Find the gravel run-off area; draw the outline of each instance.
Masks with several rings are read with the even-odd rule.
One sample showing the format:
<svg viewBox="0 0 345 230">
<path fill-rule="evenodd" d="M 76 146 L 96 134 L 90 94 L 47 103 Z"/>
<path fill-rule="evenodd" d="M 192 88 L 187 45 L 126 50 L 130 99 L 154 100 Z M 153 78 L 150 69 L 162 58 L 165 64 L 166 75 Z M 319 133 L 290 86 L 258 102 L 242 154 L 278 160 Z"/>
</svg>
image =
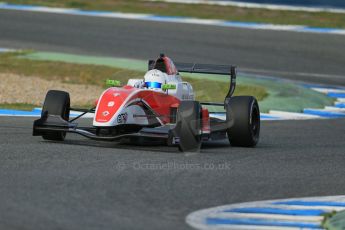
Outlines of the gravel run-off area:
<svg viewBox="0 0 345 230">
<path fill-rule="evenodd" d="M 13 74 L 0 74 L 0 104 L 9 103 L 7 104 L 18 103 L 31 104 L 39 106 L 42 105 L 47 91 L 53 89 L 66 91 L 70 93 L 71 101 L 71 105 L 84 105 L 93 104 L 95 100 L 99 97 L 103 90 L 101 87 L 92 85 L 87 85 L 64 83 L 57 81 L 51 81 L 43 79 L 38 77 L 32 76 L 25 76 Z"/>
</svg>

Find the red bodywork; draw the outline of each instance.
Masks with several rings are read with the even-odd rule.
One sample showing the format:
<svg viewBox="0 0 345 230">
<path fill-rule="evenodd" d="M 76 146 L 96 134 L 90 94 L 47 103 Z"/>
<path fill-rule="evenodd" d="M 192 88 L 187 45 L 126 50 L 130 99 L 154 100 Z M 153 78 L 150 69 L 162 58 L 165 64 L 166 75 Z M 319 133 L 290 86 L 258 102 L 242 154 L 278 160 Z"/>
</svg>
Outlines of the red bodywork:
<svg viewBox="0 0 345 230">
<path fill-rule="evenodd" d="M 105 91 L 99 100 L 95 117 L 96 122 L 109 122 L 119 109 L 122 109 L 136 100 L 140 100 L 141 99 L 150 106 L 151 109 L 157 114 L 163 117 L 159 118 L 165 123 L 170 122 L 170 116 L 171 108 L 179 104 L 181 101 L 177 98 L 161 92 L 157 92 L 150 90 L 146 90 L 135 88 L 131 86 L 125 86 L 121 88 L 110 88 Z M 113 103 L 113 106 L 109 106 L 109 103 Z"/>
<path fill-rule="evenodd" d="M 143 100 L 158 117 L 165 124 L 174 122 L 171 117 L 172 109 L 176 111 L 180 103 L 180 99 L 174 96 L 169 95 L 163 92 L 159 92 L 145 89 L 139 89 L 128 85 L 121 88 L 114 87 L 107 89 L 97 101 L 97 107 L 95 117 L 95 121 L 102 124 L 111 126 L 113 124 L 106 124 L 112 121 L 117 112 L 122 110 L 131 104 L 136 101 Z M 178 71 L 173 62 L 169 57 L 163 55 L 158 59 L 156 60 L 154 68 L 160 69 L 170 75 L 177 75 Z M 210 133 L 210 126 L 209 113 L 207 109 L 203 107 L 202 112 L 202 133 Z M 157 67 L 162 64 L 161 68 Z M 134 116 L 136 114 L 130 114 Z"/>
<path fill-rule="evenodd" d="M 165 67 L 166 65 L 166 70 L 168 75 L 176 75 L 178 72 L 174 64 L 170 58 L 166 56 L 162 57 L 162 58 L 164 61 Z"/>
<path fill-rule="evenodd" d="M 209 133 L 211 132 L 210 125 L 209 113 L 208 109 L 204 108 L 202 108 L 202 126 L 201 124 L 202 129 L 202 133 Z"/>
</svg>

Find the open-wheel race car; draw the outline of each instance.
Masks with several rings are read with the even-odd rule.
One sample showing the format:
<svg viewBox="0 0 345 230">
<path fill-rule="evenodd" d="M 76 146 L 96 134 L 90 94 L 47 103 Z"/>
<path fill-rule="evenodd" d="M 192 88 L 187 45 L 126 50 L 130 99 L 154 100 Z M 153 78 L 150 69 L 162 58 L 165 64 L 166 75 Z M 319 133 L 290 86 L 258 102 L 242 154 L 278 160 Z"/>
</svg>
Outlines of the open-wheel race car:
<svg viewBox="0 0 345 230">
<path fill-rule="evenodd" d="M 97 101 L 95 107 L 90 109 L 78 109 L 70 107 L 70 98 L 68 93 L 63 91 L 51 90 L 47 93 L 42 110 L 41 118 L 35 121 L 33 125 L 33 136 L 42 136 L 44 140 L 63 141 L 67 132 L 76 133 L 95 140 L 110 141 L 117 141 L 125 139 L 132 140 L 160 140 L 170 146 L 178 146 L 181 151 L 199 151 L 202 142 L 223 139 L 227 138 L 232 146 L 253 147 L 258 143 L 260 130 L 260 114 L 257 100 L 252 96 L 233 96 L 236 85 L 236 66 L 183 63 L 173 63 L 171 59 L 162 54 L 157 60 L 149 60 L 148 70 L 143 79 L 129 79 L 127 85 L 120 87 L 120 82 L 113 80 L 107 80 L 109 87 L 102 94 Z M 192 86 L 187 82 L 182 81 L 179 72 L 211 74 L 216 75 L 229 75 L 230 79 L 229 90 L 223 102 L 196 102 Z M 80 127 L 75 121 L 88 113 L 94 113 L 93 124 L 88 127 Z M 223 112 L 212 112 L 208 110 L 207 106 L 220 106 L 224 108 Z M 70 119 L 70 110 L 82 112 L 79 116 Z"/>
</svg>

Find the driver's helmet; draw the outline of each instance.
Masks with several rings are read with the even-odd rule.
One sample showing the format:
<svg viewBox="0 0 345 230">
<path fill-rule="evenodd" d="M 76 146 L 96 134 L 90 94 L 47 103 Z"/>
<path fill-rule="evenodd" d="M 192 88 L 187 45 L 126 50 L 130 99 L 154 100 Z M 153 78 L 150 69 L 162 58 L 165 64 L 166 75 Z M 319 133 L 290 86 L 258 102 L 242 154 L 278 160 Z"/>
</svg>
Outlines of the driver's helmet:
<svg viewBox="0 0 345 230">
<path fill-rule="evenodd" d="M 165 84 L 167 79 L 167 75 L 161 71 L 156 69 L 154 69 L 147 72 L 144 77 L 146 87 L 149 89 L 158 90 L 162 90 L 162 84 Z"/>
</svg>

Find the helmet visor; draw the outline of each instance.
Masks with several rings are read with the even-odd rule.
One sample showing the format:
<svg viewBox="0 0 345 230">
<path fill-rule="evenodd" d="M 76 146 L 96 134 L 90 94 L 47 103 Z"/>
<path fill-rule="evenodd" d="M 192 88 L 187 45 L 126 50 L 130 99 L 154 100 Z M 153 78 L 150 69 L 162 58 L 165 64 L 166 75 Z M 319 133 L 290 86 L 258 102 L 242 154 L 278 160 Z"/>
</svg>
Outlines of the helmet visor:
<svg viewBox="0 0 345 230">
<path fill-rule="evenodd" d="M 158 82 L 145 82 L 147 88 L 161 88 L 161 86 L 162 84 Z"/>
</svg>

